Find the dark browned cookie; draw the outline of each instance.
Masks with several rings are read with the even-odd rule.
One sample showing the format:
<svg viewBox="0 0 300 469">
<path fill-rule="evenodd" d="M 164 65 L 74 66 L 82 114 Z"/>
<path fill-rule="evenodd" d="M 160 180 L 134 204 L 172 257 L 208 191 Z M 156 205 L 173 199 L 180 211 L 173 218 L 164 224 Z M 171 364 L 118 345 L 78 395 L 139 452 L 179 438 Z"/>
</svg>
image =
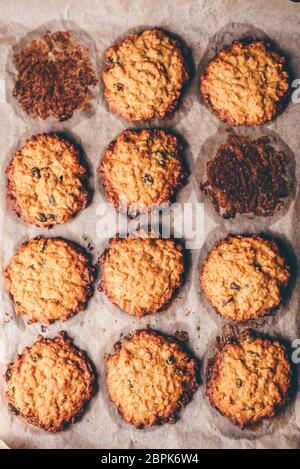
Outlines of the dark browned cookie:
<svg viewBox="0 0 300 469">
<path fill-rule="evenodd" d="M 178 42 L 159 30 L 146 30 L 140 34 L 131 34 L 117 45 L 110 48 L 106 51 L 106 68 L 102 76 L 105 88 L 105 94 L 110 110 L 131 121 L 146 120 L 156 117 L 163 117 L 175 108 L 184 86 L 189 78 L 188 69 L 184 55 Z"/>
<path fill-rule="evenodd" d="M 175 340 L 163 336 L 151 330 L 140 330 L 134 332 L 132 336 L 126 338 L 116 346 L 117 350 L 113 355 L 106 355 L 106 381 L 110 398 L 125 421 L 132 424 L 138 428 L 160 424 L 165 422 L 174 423 L 180 408 L 187 404 L 192 394 L 197 388 L 197 363 Z"/>
<path fill-rule="evenodd" d="M 277 341 L 256 337 L 247 330 L 237 338 L 223 345 L 217 354 L 213 365 L 209 372 L 206 394 L 212 406 L 216 408 L 221 414 L 227 417 L 235 424 L 243 428 L 256 424 L 266 418 L 272 418 L 287 404 L 290 398 L 292 375 L 292 369 L 284 346 Z"/>
<path fill-rule="evenodd" d="M 201 91 L 207 103 L 220 119 L 231 125 L 247 125 L 251 126 L 265 123 L 275 117 L 281 109 L 289 90 L 289 77 L 287 72 L 284 68 L 285 59 L 272 49 L 268 43 L 260 41 L 249 43 L 234 41 L 229 48 L 221 50 L 207 66 L 201 79 Z"/>
<path fill-rule="evenodd" d="M 57 135 L 53 134 L 40 134 L 30 138 L 15 152 L 9 165 L 5 171 L 8 179 L 7 196 L 9 204 L 24 221 L 40 227 L 50 227 L 57 224 L 64 224 L 78 212 L 86 207 L 89 201 L 89 195 L 87 187 L 87 170 L 81 159 L 79 150 L 73 144 Z"/>
<path fill-rule="evenodd" d="M 117 139 L 110 143 L 101 161 L 99 169 L 107 198 L 117 209 L 131 213 L 150 211 L 153 207 L 169 204 L 171 198 L 182 184 L 184 173 L 181 157 L 182 147 L 177 137 L 163 130 L 153 129 L 144 129 L 142 130 L 127 130 L 120 134 Z"/>
<path fill-rule="evenodd" d="M 282 208 L 285 198 L 289 195 L 290 187 L 287 172 L 288 156 L 282 152 L 277 151 L 273 148 L 268 137 L 264 137 L 254 140 L 247 137 L 242 137 L 235 135 L 229 135 L 227 141 L 218 146 L 215 156 L 207 163 L 206 173 L 200 186 L 201 190 L 211 199 L 217 212 L 225 218 L 233 218 L 237 214 L 253 214 L 259 216 L 269 217 Z"/>
<path fill-rule="evenodd" d="M 29 423 L 50 432 L 56 432 L 65 428 L 68 424 L 72 423 L 80 417 L 88 403 L 92 398 L 96 389 L 95 373 L 91 364 L 85 353 L 76 348 L 66 334 L 61 332 L 55 339 L 47 339 L 41 336 L 31 347 L 26 347 L 22 354 L 18 356 L 15 362 L 9 365 L 6 374 L 8 390 L 6 394 L 10 411 L 23 418 Z"/>
<path fill-rule="evenodd" d="M 90 108 L 92 99 L 91 88 L 97 84 L 98 80 L 91 64 L 88 49 L 77 41 L 70 31 L 47 33 L 41 38 L 32 40 L 31 44 L 14 55 L 14 62 L 18 72 L 13 93 L 24 111 L 31 117 L 44 119 L 53 118 L 63 121 L 70 118 L 76 110 L 84 110 Z"/>
</svg>

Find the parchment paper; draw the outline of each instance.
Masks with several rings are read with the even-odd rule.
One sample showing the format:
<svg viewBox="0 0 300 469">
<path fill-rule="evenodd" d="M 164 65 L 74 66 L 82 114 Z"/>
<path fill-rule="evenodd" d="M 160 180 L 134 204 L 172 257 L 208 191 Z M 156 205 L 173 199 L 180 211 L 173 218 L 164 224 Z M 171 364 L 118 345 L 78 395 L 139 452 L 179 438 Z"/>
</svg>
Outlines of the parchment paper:
<svg viewBox="0 0 300 469">
<path fill-rule="evenodd" d="M 103 250 L 111 233 L 111 227 L 98 205 L 105 200 L 95 171 L 104 148 L 119 133 L 127 127 L 143 127 L 142 123 L 134 126 L 108 112 L 101 93 L 96 94 L 92 112 L 77 115 L 63 124 L 39 122 L 24 118 L 12 103 L 9 94 L 11 48 L 17 48 L 22 39 L 36 30 L 70 29 L 90 40 L 93 60 L 99 61 L 100 67 L 105 49 L 128 33 L 148 27 L 159 27 L 179 35 L 190 49 L 193 55 L 195 72 L 177 111 L 167 119 L 150 122 L 145 126 L 159 126 L 172 129 L 187 141 L 186 156 L 191 173 L 187 184 L 178 195 L 179 203 L 204 200 L 198 189 L 199 173 L 213 143 L 226 133 L 226 129 L 202 103 L 199 91 L 199 73 L 217 49 L 240 37 L 269 38 L 284 51 L 295 77 L 300 77 L 300 38 L 299 34 L 300 5 L 286 0 L 238 0 L 234 2 L 227 0 L 168 0 L 162 1 L 97 0 L 75 1 L 51 0 L 0 0 L 0 144 L 1 188 L 0 192 L 1 268 L 8 262 L 20 243 L 37 235 L 60 236 L 73 240 L 86 247 L 92 245 L 94 262 Z M 262 425 L 255 431 L 240 431 L 211 409 L 205 397 L 204 373 L 198 390 L 176 424 L 140 430 L 124 423 L 108 400 L 104 377 L 104 353 L 112 350 L 112 345 L 123 334 L 148 325 L 167 334 L 180 330 L 187 331 L 189 336 L 188 346 L 203 367 L 215 337 L 220 333 L 225 323 L 212 312 L 199 293 L 198 271 L 209 247 L 228 232 L 264 231 L 284 241 L 295 263 L 300 251 L 298 238 L 300 197 L 295 190 L 286 210 L 270 220 L 241 219 L 229 222 L 214 215 L 205 201 L 204 246 L 200 249 L 190 251 L 190 266 L 185 285 L 178 296 L 164 312 L 138 320 L 127 315 L 111 305 L 100 292 L 95 292 L 86 311 L 79 314 L 64 323 L 57 323 L 45 329 L 38 324 L 28 326 L 23 318 L 15 318 L 12 305 L 1 281 L 0 330 L 0 373 L 4 373 L 6 366 L 24 347 L 33 343 L 40 332 L 52 338 L 61 329 L 66 330 L 78 346 L 87 351 L 99 373 L 99 390 L 82 419 L 68 429 L 58 434 L 49 434 L 26 424 L 8 413 L 5 397 L 5 381 L 0 378 L 0 438 L 9 446 L 15 448 L 294 448 L 300 447 L 300 400 L 298 395 L 281 417 Z M 18 219 L 7 207 L 5 196 L 5 169 L 14 150 L 26 137 L 42 131 L 55 130 L 67 133 L 82 146 L 91 171 L 91 186 L 95 189 L 92 204 L 71 222 L 48 231 L 29 226 Z M 238 129 L 248 135 L 270 135 L 284 147 L 295 163 L 296 190 L 299 183 L 300 104 L 290 103 L 285 111 L 274 121 L 256 129 Z M 281 337 L 289 342 L 300 336 L 299 305 L 299 279 L 294 278 L 293 285 L 284 304 L 277 314 L 254 325 L 270 335 Z M 115 213 L 112 209 L 105 214 L 113 219 Z"/>
</svg>

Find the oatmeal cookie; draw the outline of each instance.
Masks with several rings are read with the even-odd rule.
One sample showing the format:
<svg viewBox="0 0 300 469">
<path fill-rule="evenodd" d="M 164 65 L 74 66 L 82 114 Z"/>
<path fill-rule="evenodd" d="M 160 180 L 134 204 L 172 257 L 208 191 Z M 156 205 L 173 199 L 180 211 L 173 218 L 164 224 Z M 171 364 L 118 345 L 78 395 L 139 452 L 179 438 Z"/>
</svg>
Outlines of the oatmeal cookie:
<svg viewBox="0 0 300 469">
<path fill-rule="evenodd" d="M 280 305 L 283 300 L 283 296 L 290 278 L 290 267 L 281 253 L 277 242 L 268 240 L 260 236 L 230 236 L 217 243 L 210 252 L 202 268 L 200 275 L 200 282 L 205 297 L 210 301 L 217 312 L 225 318 L 240 322 L 259 318 L 266 315 Z"/>
<path fill-rule="evenodd" d="M 88 403 L 92 398 L 96 389 L 96 375 L 92 365 L 85 353 L 76 348 L 64 332 L 61 332 L 55 339 L 48 339 L 41 336 L 31 347 L 26 347 L 22 354 L 18 356 L 15 362 L 9 365 L 6 374 L 6 378 L 8 390 L 6 394 L 10 411 L 26 420 L 27 422 L 50 432 L 56 432 L 65 428 L 68 424 L 72 423 L 80 417 Z"/>
<path fill-rule="evenodd" d="M 171 338 L 167 338 L 151 330 L 140 330 L 134 332 L 132 336 L 125 338 L 122 343 L 118 343 L 116 352 L 112 355 L 108 354 L 106 358 L 106 381 L 110 398 L 125 421 L 132 424 L 138 428 L 160 424 L 165 422 L 174 423 L 180 408 L 187 404 L 192 394 L 197 388 L 197 364 L 182 347 L 181 345 Z"/>
<path fill-rule="evenodd" d="M 156 117 L 163 117 L 175 108 L 184 86 L 190 77 L 184 54 L 178 42 L 159 30 L 147 30 L 140 34 L 133 34 L 125 38 L 122 42 L 106 51 L 106 69 L 103 73 L 102 77 L 105 89 L 104 93 L 109 106 L 110 110 L 131 121 L 146 120 Z"/>
<path fill-rule="evenodd" d="M 22 244 L 4 271 L 4 276 L 7 288 L 13 298 L 15 311 L 17 316 L 24 315 L 28 318 L 29 323 L 40 322 L 50 324 L 56 320 L 66 320 L 73 315 L 84 309 L 92 293 L 92 285 L 94 278 L 94 271 L 87 253 L 80 247 L 68 241 L 58 238 L 49 238 L 39 237 Z"/>
<path fill-rule="evenodd" d="M 14 61 L 17 71 L 17 75 L 13 95 L 18 101 L 23 110 L 31 117 L 44 119 L 53 118 L 62 121 L 69 119 L 76 110 L 85 110 L 91 107 L 92 96 L 91 89 L 95 87 L 98 81 L 94 70 L 91 64 L 89 52 L 87 48 L 78 42 L 70 31 L 47 33 L 40 39 L 33 39 L 30 45 L 14 55 Z"/>
<path fill-rule="evenodd" d="M 81 159 L 80 151 L 73 144 L 57 135 L 53 134 L 40 134 L 30 138 L 15 152 L 9 165 L 5 171 L 8 179 L 7 196 L 9 204 L 25 222 L 33 224 L 38 227 L 50 227 L 57 224 L 63 224 L 70 220 L 75 214 L 86 207 L 89 201 L 89 195 L 87 187 L 87 169 Z"/>
<path fill-rule="evenodd" d="M 268 43 L 260 41 L 247 44 L 239 41 L 234 41 L 230 48 L 221 50 L 213 60 L 206 66 L 205 71 L 201 78 L 201 91 L 207 103 L 220 119 L 231 125 L 247 125 L 251 126 L 265 123 L 275 117 L 281 109 L 289 90 L 289 77 L 287 72 L 284 68 L 285 59 L 272 49 Z"/>
<path fill-rule="evenodd" d="M 245 331 L 236 339 L 224 344 L 216 355 L 213 365 L 209 371 L 206 393 L 212 406 L 216 408 L 222 415 L 227 417 L 235 424 L 241 427 L 248 427 L 261 421 L 266 418 L 272 418 L 287 404 L 290 398 L 292 375 L 292 369 L 284 346 L 277 341 L 256 337 L 250 331 Z"/>
<path fill-rule="evenodd" d="M 126 210 L 130 213 L 149 211 L 154 206 L 169 204 L 171 198 L 181 185 L 184 175 L 184 171 L 181 159 L 182 146 L 177 138 L 164 130 L 152 129 L 142 130 L 127 130 L 120 134 L 117 139 L 110 143 L 103 157 L 98 170 L 101 176 L 107 198 L 117 209 Z"/>
<path fill-rule="evenodd" d="M 164 308 L 170 301 L 181 284 L 184 271 L 184 255 L 182 246 L 169 239 L 158 239 L 140 236 L 134 237 L 128 236 L 124 238 L 112 238 L 109 247 L 100 258 L 101 268 L 101 279 L 99 290 L 104 292 L 110 301 L 129 314 L 140 317 L 150 313 L 154 313 Z"/>
</svg>

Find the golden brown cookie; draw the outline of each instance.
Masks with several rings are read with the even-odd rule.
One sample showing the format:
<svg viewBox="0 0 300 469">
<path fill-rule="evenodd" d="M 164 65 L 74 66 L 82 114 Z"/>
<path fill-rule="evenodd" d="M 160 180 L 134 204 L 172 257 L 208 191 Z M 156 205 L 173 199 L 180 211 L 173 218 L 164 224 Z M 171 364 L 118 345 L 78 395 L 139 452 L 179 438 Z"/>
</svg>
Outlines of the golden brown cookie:
<svg viewBox="0 0 300 469">
<path fill-rule="evenodd" d="M 241 427 L 247 427 L 259 422 L 263 419 L 273 417 L 288 403 L 290 396 L 292 376 L 292 369 L 286 353 L 285 347 L 278 342 L 253 336 L 249 331 L 245 331 L 236 339 L 224 344 L 216 355 L 213 365 L 209 371 L 206 394 L 212 406 L 216 408 L 221 414 L 229 418 L 232 422 Z"/>
<path fill-rule="evenodd" d="M 120 134 L 117 139 L 110 143 L 100 163 L 99 170 L 108 200 L 118 209 L 134 213 L 138 211 L 150 211 L 153 206 L 169 204 L 171 198 L 181 185 L 184 173 L 181 157 L 182 146 L 177 138 L 164 130 L 152 129 L 142 130 L 127 130 Z"/>
<path fill-rule="evenodd" d="M 53 134 L 40 134 L 29 139 L 14 154 L 10 164 L 6 170 L 6 174 L 8 179 L 7 196 L 10 205 L 25 222 L 33 224 L 39 227 L 50 227 L 57 224 L 64 224 L 69 220 L 79 211 L 87 207 L 89 197 L 87 186 L 87 169 L 82 163 L 79 151 L 73 144 L 57 135 Z"/>
<path fill-rule="evenodd" d="M 110 301 L 129 314 L 140 317 L 150 313 L 154 313 L 164 308 L 170 301 L 181 284 L 184 271 L 184 255 L 182 246 L 169 239 L 158 239 L 140 236 L 134 237 L 128 236 L 124 238 L 115 238 L 111 239 L 109 247 L 100 258 L 101 266 L 101 279 L 99 290 L 105 292 Z"/>
<path fill-rule="evenodd" d="M 205 177 L 200 187 L 203 192 L 210 197 L 217 212 L 225 218 L 233 218 L 237 214 L 252 214 L 266 217 L 271 216 L 284 206 L 284 198 L 288 196 L 290 188 L 287 171 L 288 157 L 285 153 L 278 151 L 271 145 L 268 136 L 253 140 L 235 135 L 230 135 L 226 141 L 219 145 L 214 156 L 207 164 Z"/>
<path fill-rule="evenodd" d="M 287 72 L 284 68 L 285 59 L 270 48 L 268 43 L 258 41 L 247 44 L 239 41 L 234 41 L 230 48 L 221 50 L 217 55 L 206 67 L 201 80 L 201 91 L 207 103 L 220 119 L 231 125 L 247 125 L 251 126 L 265 123 L 275 117 L 281 109 L 289 89 L 289 77 Z"/>
<path fill-rule="evenodd" d="M 159 30 L 147 30 L 140 34 L 132 34 L 117 45 L 110 48 L 106 51 L 106 69 L 102 75 L 105 89 L 104 91 L 110 110 L 131 121 L 146 120 L 156 117 L 163 117 L 175 108 L 184 86 L 189 78 L 188 68 L 182 51 L 178 42 Z"/>
<path fill-rule="evenodd" d="M 217 243 L 210 252 L 204 264 L 200 274 L 200 282 L 205 297 L 210 301 L 217 312 L 225 318 L 240 322 L 258 318 L 268 314 L 281 303 L 290 278 L 290 268 L 286 260 L 281 254 L 277 242 L 268 240 L 258 236 L 230 236 Z"/>
<path fill-rule="evenodd" d="M 93 268 L 88 255 L 83 249 L 71 242 L 58 238 L 49 238 L 39 237 L 22 244 L 4 271 L 4 278 L 8 289 L 13 299 L 16 316 L 26 315 L 29 323 L 40 322 L 49 324 L 57 320 L 65 320 L 85 308 L 92 293 L 92 285 L 94 278 Z"/>
<path fill-rule="evenodd" d="M 18 355 L 16 361 L 8 366 L 6 373 L 6 378 L 8 389 L 6 395 L 10 411 L 23 418 L 28 422 L 50 432 L 56 432 L 61 430 L 78 419 L 93 396 L 96 389 L 96 376 L 93 367 L 85 353 L 76 348 L 64 332 L 60 333 L 55 339 L 47 339 L 41 336 L 31 347 L 26 347 L 21 355 Z"/>
<path fill-rule="evenodd" d="M 76 110 L 85 110 L 91 107 L 92 96 L 91 89 L 95 87 L 98 82 L 95 71 L 91 64 L 89 50 L 77 41 L 74 35 L 69 31 L 60 31 L 53 33 L 48 32 L 41 37 L 33 39 L 29 45 L 14 55 L 14 63 L 18 72 L 13 92 L 14 96 L 18 101 L 23 110 L 31 117 L 44 119 L 53 118 L 63 121 L 70 118 Z"/>
<path fill-rule="evenodd" d="M 125 421 L 132 424 L 138 428 L 160 424 L 166 422 L 175 423 L 180 408 L 187 404 L 192 394 L 197 388 L 197 363 L 182 349 L 181 345 L 172 339 L 163 336 L 151 330 L 139 330 L 134 332 L 132 336 L 125 338 L 122 343 L 117 344 L 115 353 L 106 355 L 106 381 L 110 398 Z"/>
</svg>

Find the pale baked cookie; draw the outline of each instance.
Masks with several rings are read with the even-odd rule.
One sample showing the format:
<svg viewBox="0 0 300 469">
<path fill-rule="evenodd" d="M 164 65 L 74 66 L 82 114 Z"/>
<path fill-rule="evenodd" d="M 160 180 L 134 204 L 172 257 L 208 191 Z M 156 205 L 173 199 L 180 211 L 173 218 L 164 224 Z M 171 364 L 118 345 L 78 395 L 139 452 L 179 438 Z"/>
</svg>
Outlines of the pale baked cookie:
<svg viewBox="0 0 300 469">
<path fill-rule="evenodd" d="M 286 259 L 281 255 L 277 242 L 267 240 L 260 236 L 229 236 L 216 244 L 210 252 L 200 272 L 200 282 L 205 297 L 210 301 L 217 312 L 225 318 L 240 322 L 258 318 L 266 315 L 280 305 L 290 278 L 290 268 Z"/>
<path fill-rule="evenodd" d="M 159 30 L 147 30 L 140 34 L 132 34 L 117 45 L 110 48 L 106 51 L 106 69 L 102 75 L 105 89 L 104 91 L 110 110 L 127 119 L 134 121 L 150 119 L 156 117 L 163 117 L 175 108 L 184 86 L 189 78 L 188 68 L 182 51 L 178 42 Z"/>
<path fill-rule="evenodd" d="M 251 126 L 265 123 L 277 115 L 280 110 L 289 90 L 289 77 L 287 72 L 284 68 L 285 59 L 270 48 L 270 44 L 260 41 L 245 44 L 239 41 L 234 41 L 230 48 L 221 50 L 217 55 L 206 67 L 201 80 L 201 91 L 207 103 L 220 119 L 231 125 L 247 125 Z"/>
<path fill-rule="evenodd" d="M 14 154 L 10 164 L 6 170 L 6 174 L 8 179 L 7 196 L 9 204 L 24 221 L 40 227 L 50 227 L 57 224 L 64 224 L 69 220 L 79 211 L 87 207 L 89 197 L 87 186 L 87 169 L 82 163 L 79 151 L 73 144 L 57 135 L 53 134 L 40 134 L 29 139 Z"/>
<path fill-rule="evenodd" d="M 197 363 L 182 348 L 179 343 L 170 338 L 165 337 L 151 330 L 139 330 L 116 345 L 116 352 L 112 355 L 106 355 L 106 381 L 110 398 L 125 421 L 132 424 L 138 428 L 160 424 L 166 422 L 175 423 L 180 408 L 187 404 L 192 394 L 197 388 Z"/>
<path fill-rule="evenodd" d="M 155 206 L 169 204 L 171 198 L 181 185 L 183 180 L 184 172 L 181 158 L 182 146 L 177 138 L 164 130 L 152 129 L 142 130 L 127 130 L 120 134 L 117 139 L 110 143 L 100 163 L 99 170 L 105 190 L 107 199 L 119 210 L 126 210 L 130 213 L 140 211 L 149 211 Z"/>
<path fill-rule="evenodd" d="M 129 314 L 140 317 L 150 313 L 154 313 L 164 308 L 170 301 L 181 284 L 184 271 L 184 254 L 181 246 L 170 239 L 153 239 L 149 237 L 144 238 L 139 236 L 135 237 L 129 236 L 125 238 L 112 238 L 109 247 L 100 258 L 101 266 L 101 281 L 98 289 L 104 292 L 110 301 Z"/>
<path fill-rule="evenodd" d="M 94 278 L 93 268 L 87 253 L 73 243 L 59 238 L 49 238 L 39 237 L 22 244 L 4 271 L 4 277 L 7 288 L 13 299 L 16 316 L 25 315 L 29 323 L 40 322 L 49 324 L 57 320 L 65 320 L 85 308 L 92 293 L 92 285 Z"/>
<path fill-rule="evenodd" d="M 229 418 L 232 422 L 241 427 L 247 427 L 259 422 L 265 418 L 273 418 L 288 403 L 290 396 L 292 376 L 292 368 L 285 349 L 279 342 L 253 336 L 249 331 L 245 331 L 237 338 L 223 345 L 215 358 L 214 363 L 209 372 L 206 394 L 212 406 L 216 408 L 221 414 Z"/>
<path fill-rule="evenodd" d="M 31 347 L 26 347 L 21 355 L 18 355 L 16 361 L 8 366 L 6 373 L 6 378 L 8 389 L 6 395 L 10 411 L 26 420 L 27 422 L 50 432 L 56 432 L 65 428 L 68 424 L 72 423 L 80 417 L 88 403 L 92 398 L 96 389 L 95 373 L 91 364 L 85 353 L 76 348 L 66 334 L 61 332 L 55 339 L 47 339 L 41 336 Z"/>
</svg>

